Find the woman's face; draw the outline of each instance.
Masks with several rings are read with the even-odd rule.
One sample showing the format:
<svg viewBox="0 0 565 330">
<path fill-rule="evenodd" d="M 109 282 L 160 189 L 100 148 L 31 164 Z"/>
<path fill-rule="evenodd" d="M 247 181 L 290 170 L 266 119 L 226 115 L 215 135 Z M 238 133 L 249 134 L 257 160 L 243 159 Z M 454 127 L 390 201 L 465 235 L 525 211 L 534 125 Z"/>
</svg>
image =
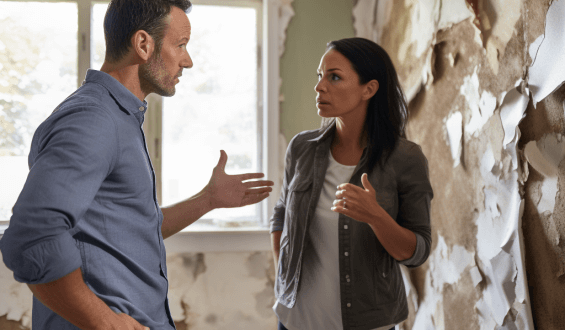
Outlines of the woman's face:
<svg viewBox="0 0 565 330">
<path fill-rule="evenodd" d="M 366 84 L 360 84 L 358 75 L 347 58 L 336 50 L 330 49 L 322 57 L 318 70 L 318 82 L 315 87 L 315 91 L 317 92 L 316 105 L 318 109 L 318 114 L 322 117 L 341 117 L 349 115 L 365 115 L 368 102 L 378 88 L 378 83 L 374 80 Z"/>
</svg>

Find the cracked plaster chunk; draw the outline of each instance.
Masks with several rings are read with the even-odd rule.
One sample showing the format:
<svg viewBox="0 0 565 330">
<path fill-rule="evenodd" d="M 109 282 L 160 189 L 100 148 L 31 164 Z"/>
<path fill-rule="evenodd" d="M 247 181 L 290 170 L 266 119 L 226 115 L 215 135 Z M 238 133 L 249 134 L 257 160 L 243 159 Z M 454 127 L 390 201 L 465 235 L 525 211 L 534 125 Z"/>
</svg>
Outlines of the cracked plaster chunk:
<svg viewBox="0 0 565 330">
<path fill-rule="evenodd" d="M 453 168 L 457 167 L 460 163 L 462 147 L 462 133 L 463 125 L 462 120 L 463 120 L 461 112 L 458 111 L 453 113 L 448 117 L 444 119 L 445 125 L 445 129 L 447 133 L 448 141 L 450 147 L 451 153 L 453 160 Z"/>
<path fill-rule="evenodd" d="M 434 252 L 433 262 L 431 262 L 430 267 L 433 275 L 432 282 L 432 286 L 441 290 L 444 284 L 454 284 L 458 282 L 466 268 L 474 265 L 474 252 L 468 252 L 463 246 L 455 245 L 450 249 L 447 245 L 443 237 L 438 235 L 438 243 Z"/>
<path fill-rule="evenodd" d="M 467 5 L 465 0 L 442 0 L 441 3 L 440 17 L 438 25 L 438 29 L 442 29 L 451 28 L 453 25 L 463 21 L 474 16 L 474 14 Z"/>
<path fill-rule="evenodd" d="M 537 205 L 538 212 L 541 214 L 548 212 L 553 213 L 555 206 L 555 200 L 558 190 L 558 177 L 559 165 L 565 156 L 565 140 L 561 134 L 557 133 L 550 133 L 545 135 L 538 141 L 531 141 L 526 144 L 524 151 L 525 157 L 534 169 L 544 176 L 544 179 L 541 188 L 541 198 Z"/>
<path fill-rule="evenodd" d="M 522 5 L 521 0 L 488 0 L 486 6 L 483 6 L 483 10 L 480 18 L 493 24 L 490 26 L 483 26 L 483 38 L 487 38 L 485 45 L 487 58 L 495 75 L 498 74 L 499 60 L 504 56 L 505 48 L 509 41 L 515 33 L 515 25 L 520 18 Z"/>
<path fill-rule="evenodd" d="M 496 97 L 487 91 L 483 91 L 482 95 L 479 95 L 479 83 L 477 71 L 478 71 L 478 65 L 474 70 L 473 74 L 464 78 L 464 82 L 460 89 L 460 93 L 464 96 L 467 103 L 471 111 L 471 118 L 468 124 L 465 125 L 465 133 L 471 136 L 477 136 L 482 128 L 493 114 L 496 107 Z"/>
<path fill-rule="evenodd" d="M 399 56 L 400 61 L 403 63 L 408 55 L 408 50 L 411 45 L 415 45 L 415 57 L 420 59 L 426 50 L 429 50 L 435 37 L 436 29 L 436 22 L 438 21 L 439 13 L 439 0 L 405 0 L 405 6 L 411 11 L 410 15 L 411 19 L 408 34 L 409 38 L 400 45 Z"/>
<path fill-rule="evenodd" d="M 374 25 L 378 23 L 377 17 L 379 14 L 377 7 L 379 2 L 384 2 L 386 1 L 368 0 L 358 0 L 357 4 L 353 7 L 352 11 L 353 19 L 353 25 L 355 32 L 355 36 L 369 39 L 374 40 L 378 39 L 377 33 L 376 33 Z M 377 14 L 374 13 L 377 8 Z M 383 22 L 383 24 L 389 23 L 386 20 L 386 23 Z"/>
<path fill-rule="evenodd" d="M 483 281 L 483 278 L 477 266 L 473 266 L 469 271 L 474 286 L 476 287 L 479 283 Z"/>
<path fill-rule="evenodd" d="M 295 13 L 292 7 L 292 2 L 295 0 L 276 0 L 279 4 L 279 25 L 278 23 L 279 29 L 279 58 L 284 52 L 285 48 L 284 46 L 286 38 L 286 30 L 291 20 Z"/>
<path fill-rule="evenodd" d="M 26 284 L 20 283 L 14 280 L 12 272 L 2 263 L 0 263 L 0 297 L 9 297 L 6 299 L 0 299 L 0 315 L 6 315 L 6 320 L 21 322 L 22 325 L 26 327 L 31 327 L 31 318 L 32 294 Z"/>
<path fill-rule="evenodd" d="M 183 321 L 189 326 L 204 330 L 222 328 L 235 324 L 239 324 L 246 329 L 266 329 L 277 320 L 269 305 L 269 293 L 274 296 L 266 271 L 272 259 L 268 258 L 267 252 L 261 252 L 262 256 L 255 253 L 205 253 L 206 271 L 194 277 L 194 263 L 185 263 L 186 254 L 174 254 L 167 257 L 170 286 L 169 293 L 169 298 L 172 316 L 175 321 Z M 265 272 L 263 278 L 259 278 L 259 267 Z M 219 317 L 210 317 L 210 311 L 214 312 Z M 237 299 L 225 299 L 225 297 L 236 297 Z M 266 263 L 263 268 L 260 263 Z"/>
<path fill-rule="evenodd" d="M 505 93 L 500 109 L 500 116 L 504 132 L 503 146 L 505 146 L 509 143 L 514 140 L 518 133 L 517 132 L 518 125 L 525 116 L 525 112 L 529 101 L 529 90 L 526 86 L 525 95 L 521 94 L 518 88 L 511 89 L 508 93 Z M 515 83 L 516 87 L 520 85 L 521 79 Z"/>
<path fill-rule="evenodd" d="M 528 81 L 533 97 L 533 102 L 534 106 L 563 84 L 565 80 L 565 24 L 563 24 L 563 17 L 565 17 L 565 0 L 557 0 L 552 3 L 547 13 L 546 18 L 545 32 L 544 36 L 540 36 L 535 42 L 530 45 L 529 53 L 534 61 L 529 69 L 529 77 Z"/>
</svg>

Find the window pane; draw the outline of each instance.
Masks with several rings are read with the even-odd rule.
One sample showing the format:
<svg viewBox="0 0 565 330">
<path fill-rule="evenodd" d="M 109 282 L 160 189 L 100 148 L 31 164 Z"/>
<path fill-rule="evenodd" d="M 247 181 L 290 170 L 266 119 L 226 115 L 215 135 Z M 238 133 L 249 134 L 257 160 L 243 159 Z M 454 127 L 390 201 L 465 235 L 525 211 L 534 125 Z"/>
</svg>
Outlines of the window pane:
<svg viewBox="0 0 565 330">
<path fill-rule="evenodd" d="M 257 32 L 256 9 L 252 8 L 200 5 L 194 5 L 189 17 L 192 29 L 188 50 L 193 60 L 194 65 L 192 69 L 184 70 L 174 96 L 164 98 L 163 107 L 163 136 L 162 169 L 163 205 L 168 205 L 189 197 L 199 192 L 207 183 L 219 159 L 221 148 L 229 155 L 225 173 L 235 174 L 261 171 L 258 161 L 257 109 Z M 252 221 L 256 226 L 259 215 L 259 205 L 253 205 L 242 208 L 224 209 L 215 210 L 203 217 L 221 222 L 232 221 Z"/>
<path fill-rule="evenodd" d="M 104 31 L 103 27 L 104 17 L 109 3 L 94 3 L 92 7 L 91 20 L 91 65 L 90 67 L 96 70 L 100 70 L 104 60 L 105 56 L 105 46 Z"/>
<path fill-rule="evenodd" d="M 54 109 L 62 101 L 77 88 L 77 4 L 49 2 L 50 3 L 0 1 L 0 173 L 2 173 L 2 189 L 0 189 L 0 220 L 10 219 L 12 208 L 23 186 L 28 172 L 27 157 L 34 131 L 37 127 Z"/>
</svg>

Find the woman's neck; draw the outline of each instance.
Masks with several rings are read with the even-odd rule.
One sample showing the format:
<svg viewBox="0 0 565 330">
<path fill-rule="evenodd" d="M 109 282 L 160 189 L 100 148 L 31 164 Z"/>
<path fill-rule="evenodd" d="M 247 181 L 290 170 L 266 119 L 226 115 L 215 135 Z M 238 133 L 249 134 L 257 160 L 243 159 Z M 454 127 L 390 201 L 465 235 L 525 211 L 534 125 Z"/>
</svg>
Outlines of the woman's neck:
<svg viewBox="0 0 565 330">
<path fill-rule="evenodd" d="M 345 121 L 340 118 L 336 118 L 336 131 L 334 139 L 332 143 L 333 147 L 362 151 L 365 148 L 367 139 L 366 133 L 364 130 L 364 120 L 351 120 Z"/>
</svg>

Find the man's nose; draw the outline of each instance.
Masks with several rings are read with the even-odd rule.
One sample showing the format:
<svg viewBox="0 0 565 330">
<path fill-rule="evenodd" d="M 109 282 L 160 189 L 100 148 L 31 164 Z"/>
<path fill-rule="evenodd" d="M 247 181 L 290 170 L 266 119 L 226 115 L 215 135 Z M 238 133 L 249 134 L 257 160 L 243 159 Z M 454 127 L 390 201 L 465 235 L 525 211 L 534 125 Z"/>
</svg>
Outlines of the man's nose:
<svg viewBox="0 0 565 330">
<path fill-rule="evenodd" d="M 193 66 L 193 62 L 191 56 L 187 53 L 185 57 L 184 56 L 181 62 L 181 66 L 184 68 L 192 68 Z"/>
</svg>

